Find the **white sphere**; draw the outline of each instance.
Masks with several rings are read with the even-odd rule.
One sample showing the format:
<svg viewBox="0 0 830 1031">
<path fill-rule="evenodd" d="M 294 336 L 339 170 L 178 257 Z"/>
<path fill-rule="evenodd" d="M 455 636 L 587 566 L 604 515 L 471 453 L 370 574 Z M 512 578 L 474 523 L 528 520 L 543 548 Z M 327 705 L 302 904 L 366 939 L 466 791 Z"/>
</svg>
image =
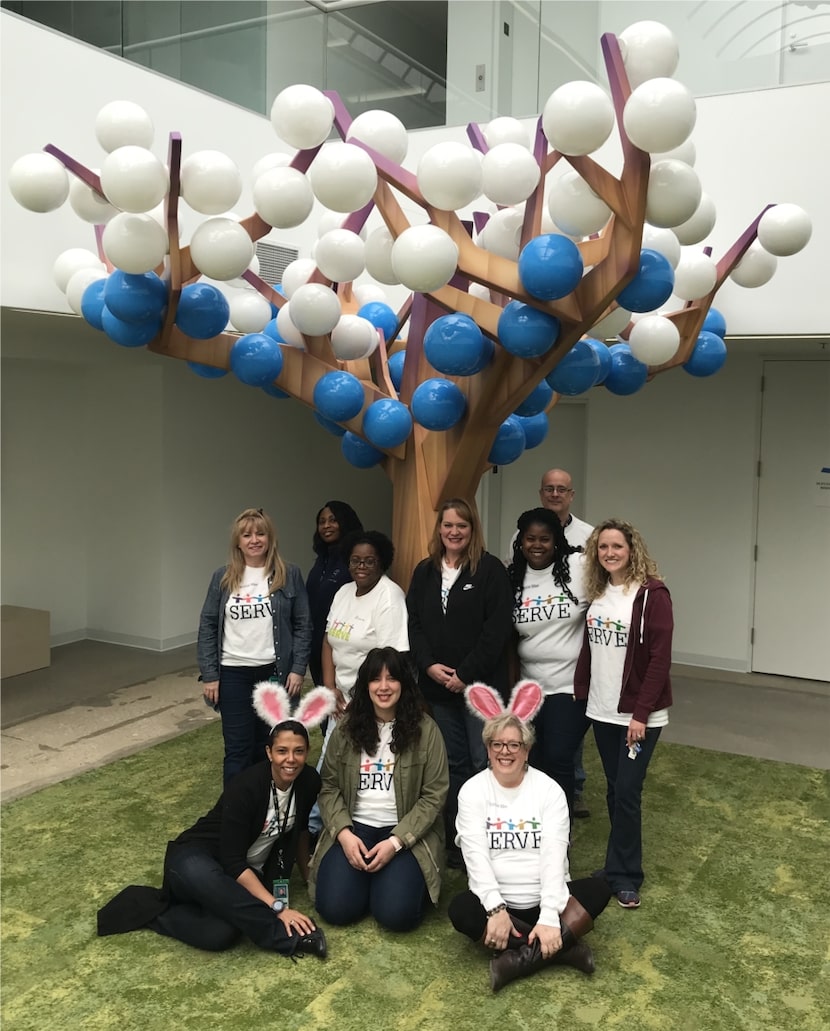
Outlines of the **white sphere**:
<svg viewBox="0 0 830 1031">
<path fill-rule="evenodd" d="M 334 105 L 318 88 L 303 84 L 297 84 L 283 89 L 273 101 L 270 117 L 273 126 L 278 136 L 291 146 L 301 150 L 317 147 L 327 139 L 332 129 L 334 118 Z"/>
<path fill-rule="evenodd" d="M 393 245 L 391 257 L 394 272 L 405 286 L 412 291 L 425 292 L 436 290 L 447 284 L 456 272 L 458 257 L 458 247 L 446 232 L 436 226 L 424 225 L 407 228 L 398 238 Z"/>
<path fill-rule="evenodd" d="M 660 228 L 669 228 L 679 225 L 692 217 L 700 202 L 702 190 L 699 178 L 692 167 L 673 158 L 653 164 L 650 172 L 647 193 L 646 218 L 651 224 Z"/>
<path fill-rule="evenodd" d="M 758 225 L 758 240 L 765 250 L 774 255 L 787 256 L 797 253 L 809 242 L 812 231 L 812 225 L 810 217 L 806 211 L 797 205 L 789 203 L 775 205 L 763 214 Z"/>
<path fill-rule="evenodd" d="M 305 342 L 301 333 L 292 320 L 290 308 L 290 301 L 280 308 L 277 317 L 277 329 L 282 339 L 287 346 L 298 348 L 305 348 Z"/>
<path fill-rule="evenodd" d="M 295 260 L 287 265 L 283 272 L 282 279 L 282 284 L 285 296 L 290 299 L 298 288 L 307 283 L 312 274 L 317 270 L 316 262 L 311 259 L 304 258 Z"/>
<path fill-rule="evenodd" d="M 154 136 L 154 128 L 153 123 L 146 111 L 139 105 L 130 101 L 114 101 L 107 104 L 99 110 L 95 122 L 95 134 L 100 145 L 108 153 L 127 145 L 149 148 L 152 144 Z"/>
<path fill-rule="evenodd" d="M 520 209 L 511 207 L 502 209 L 494 213 L 488 220 L 477 241 L 479 245 L 490 252 L 513 261 L 518 260 L 524 212 Z"/>
<path fill-rule="evenodd" d="M 674 295 L 686 301 L 691 301 L 699 299 L 710 293 L 714 288 L 717 277 L 717 269 L 715 261 L 701 251 L 688 251 L 683 253 L 682 257 L 675 270 Z"/>
<path fill-rule="evenodd" d="M 652 153 L 651 158 L 652 162 L 656 162 L 660 160 L 674 159 L 682 161 L 690 166 L 694 166 L 696 159 L 696 148 L 693 140 L 689 138 L 679 145 L 666 152 L 658 152 Z"/>
<path fill-rule="evenodd" d="M 636 322 L 632 329 L 628 340 L 633 356 L 641 362 L 649 366 L 659 366 L 671 360 L 677 353 L 680 342 L 680 334 L 675 324 L 667 318 L 657 315 L 647 315 Z"/>
<path fill-rule="evenodd" d="M 371 302 L 389 303 L 389 299 L 385 291 L 378 285 L 371 283 L 363 283 L 354 287 L 353 294 L 356 304 L 360 307 Z"/>
<path fill-rule="evenodd" d="M 765 250 L 757 240 L 750 245 L 739 263 L 732 271 L 731 277 L 738 285 L 748 288 L 755 288 L 763 285 L 771 279 L 777 268 L 777 258 Z"/>
<path fill-rule="evenodd" d="M 379 338 L 378 331 L 374 325 L 367 320 L 356 315 L 348 314 L 341 317 L 331 333 L 331 344 L 336 358 L 343 361 L 364 359 L 370 356 L 379 346 Z"/>
<path fill-rule="evenodd" d="M 314 283 L 301 286 L 293 293 L 290 303 L 291 320 L 300 331 L 309 336 L 318 336 L 330 333 L 338 322 L 342 314 L 340 301 L 334 290 L 321 284 Z"/>
<path fill-rule="evenodd" d="M 405 125 L 394 115 L 384 110 L 371 110 L 359 114 L 352 122 L 347 132 L 346 141 L 355 139 L 360 140 L 388 159 L 399 164 L 405 159 L 408 148 L 408 137 Z"/>
<path fill-rule="evenodd" d="M 514 143 L 503 143 L 489 150 L 481 161 L 482 191 L 494 204 L 509 205 L 520 203 L 525 200 L 532 194 L 539 182 L 540 176 L 540 169 L 534 157 L 526 148 Z"/>
<path fill-rule="evenodd" d="M 647 223 L 643 224 L 641 248 L 654 250 L 663 255 L 670 263 L 672 268 L 676 268 L 681 258 L 681 246 L 672 229 L 654 227 Z"/>
<path fill-rule="evenodd" d="M 103 197 L 81 180 L 72 176 L 69 188 L 69 203 L 76 215 L 86 222 L 98 225 L 104 225 L 117 213 L 116 209 Z"/>
<path fill-rule="evenodd" d="M 77 314 L 81 315 L 81 304 L 84 292 L 90 284 L 100 279 L 106 278 L 107 274 L 105 270 L 86 267 L 75 271 L 69 280 L 66 289 L 67 300 L 72 310 Z"/>
<path fill-rule="evenodd" d="M 71 248 L 62 252 L 55 261 L 53 267 L 53 276 L 56 284 L 61 292 L 65 294 L 69 281 L 74 273 L 84 268 L 91 268 L 106 273 L 106 267 L 96 254 L 85 248 Z"/>
<path fill-rule="evenodd" d="M 234 206 L 240 198 L 242 190 L 242 177 L 236 164 L 232 159 L 222 152 L 214 150 L 205 150 L 194 153 L 184 160 L 181 167 L 181 194 L 189 206 L 203 214 L 220 214 L 227 211 Z"/>
<path fill-rule="evenodd" d="M 324 206 L 338 212 L 353 212 L 365 206 L 372 198 L 377 187 L 377 171 L 372 160 L 364 150 L 352 144 L 330 144 L 318 152 L 309 170 L 309 176 L 314 194 Z"/>
<path fill-rule="evenodd" d="M 199 271 L 213 279 L 225 281 L 238 277 L 246 270 L 255 253 L 254 244 L 244 227 L 229 217 L 218 217 L 209 219 L 200 225 L 193 234 L 190 245 L 190 257 Z"/>
<path fill-rule="evenodd" d="M 237 291 L 229 298 L 230 316 L 230 322 L 235 329 L 244 334 L 261 332 L 273 317 L 271 305 L 262 295 L 254 291 Z"/>
<path fill-rule="evenodd" d="M 108 259 L 113 265 L 127 273 L 138 274 L 150 271 L 161 265 L 168 250 L 168 241 L 167 234 L 160 224 L 149 214 L 136 214 L 123 212 L 114 216 L 105 227 L 102 238 L 103 247 Z"/>
<path fill-rule="evenodd" d="M 250 291 L 256 288 L 245 279 L 240 277 L 235 277 L 225 282 L 224 285 L 230 288 Z M 259 277 L 260 272 L 260 263 L 257 254 L 255 253 L 248 265 L 246 271 L 251 271 Z"/>
<path fill-rule="evenodd" d="M 169 187 L 169 179 L 166 167 L 146 148 L 129 145 L 113 150 L 104 160 L 100 176 L 103 191 L 111 204 L 123 211 L 135 213 L 146 213 L 164 199 Z"/>
<path fill-rule="evenodd" d="M 626 328 L 631 320 L 631 312 L 618 306 L 597 322 L 591 329 L 588 335 L 594 339 L 604 340 L 617 336 L 622 330 Z"/>
<path fill-rule="evenodd" d="M 552 186 L 548 200 L 549 213 L 555 224 L 567 236 L 587 236 L 598 231 L 605 225 L 612 214 L 611 210 L 576 171 L 568 170 Z"/>
<path fill-rule="evenodd" d="M 288 166 L 291 161 L 290 155 L 282 152 L 273 152 L 262 156 L 253 166 L 251 172 L 251 182 L 255 183 L 258 177 L 265 172 L 275 168 L 280 168 Z"/>
<path fill-rule="evenodd" d="M 318 268 L 329 280 L 340 283 L 351 282 L 365 271 L 365 244 L 356 233 L 343 229 L 335 229 L 322 236 L 317 242 L 314 256 Z"/>
<path fill-rule="evenodd" d="M 527 130 L 518 119 L 506 116 L 500 116 L 493 119 L 486 125 L 482 127 L 483 134 L 489 149 L 503 143 L 510 142 L 515 143 L 529 149 L 530 144 Z"/>
<path fill-rule="evenodd" d="M 396 240 L 385 225 L 372 231 L 366 240 L 364 254 L 366 271 L 378 282 L 388 285 L 397 285 L 401 282 L 392 266 L 392 248 Z"/>
<path fill-rule="evenodd" d="M 673 231 L 680 243 L 686 246 L 700 243 L 706 239 L 714 227 L 716 220 L 716 209 L 713 201 L 708 194 L 702 193 L 698 206 L 691 218 L 675 227 Z"/>
<path fill-rule="evenodd" d="M 63 165 L 58 159 L 47 153 L 37 152 L 23 156 L 15 161 L 9 170 L 8 179 L 9 188 L 16 201 L 27 210 L 42 213 L 54 210 L 61 206 L 69 194 L 70 186 L 69 177 Z"/>
<path fill-rule="evenodd" d="M 632 92 L 625 105 L 623 115 L 623 124 L 626 134 L 635 146 L 647 152 L 663 152 L 679 146 L 688 138 L 694 128 L 696 117 L 696 105 L 691 92 L 682 84 L 671 78 L 653 78 L 643 83 Z"/>
<path fill-rule="evenodd" d="M 419 189 L 428 203 L 441 210 L 453 211 L 464 207 L 471 203 L 480 195 L 482 187 L 482 160 L 480 155 L 469 146 L 455 141 L 446 141 L 435 145 L 425 152 L 418 164 L 417 174 Z"/>
<path fill-rule="evenodd" d="M 544 106 L 542 120 L 544 134 L 553 147 L 563 155 L 583 155 L 595 151 L 606 141 L 615 124 L 614 108 L 610 97 L 597 84 L 587 81 L 574 81 L 561 86 L 551 94 Z"/>
<path fill-rule="evenodd" d="M 679 47 L 673 34 L 664 24 L 654 21 L 643 21 L 632 24 L 619 34 L 620 47 L 630 86 L 634 89 L 646 80 L 657 77 L 667 77 L 674 74 L 679 60 Z"/>
<path fill-rule="evenodd" d="M 314 206 L 314 196 L 307 176 L 298 170 L 290 167 L 275 167 L 261 173 L 253 184 L 252 195 L 255 209 L 262 219 L 270 225 L 282 229 L 293 228 L 305 221 Z"/>
</svg>

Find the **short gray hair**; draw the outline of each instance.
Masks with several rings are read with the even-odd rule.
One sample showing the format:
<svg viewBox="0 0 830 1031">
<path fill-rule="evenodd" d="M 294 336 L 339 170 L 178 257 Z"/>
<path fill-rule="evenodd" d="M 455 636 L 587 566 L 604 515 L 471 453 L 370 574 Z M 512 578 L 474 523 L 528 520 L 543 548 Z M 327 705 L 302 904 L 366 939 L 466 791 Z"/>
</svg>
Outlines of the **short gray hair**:
<svg viewBox="0 0 830 1031">
<path fill-rule="evenodd" d="M 486 721 L 482 733 L 483 742 L 487 748 L 505 729 L 515 729 L 519 731 L 522 745 L 529 751 L 535 741 L 535 733 L 533 727 L 512 713 L 506 712 Z"/>
</svg>

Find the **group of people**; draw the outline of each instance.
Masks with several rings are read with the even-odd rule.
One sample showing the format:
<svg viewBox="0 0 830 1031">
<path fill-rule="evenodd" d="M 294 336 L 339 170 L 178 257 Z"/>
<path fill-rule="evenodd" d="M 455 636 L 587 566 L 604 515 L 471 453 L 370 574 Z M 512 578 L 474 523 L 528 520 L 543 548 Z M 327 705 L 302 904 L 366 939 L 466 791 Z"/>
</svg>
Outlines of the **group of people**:
<svg viewBox="0 0 830 1031">
<path fill-rule="evenodd" d="M 543 476 L 539 506 L 520 515 L 507 566 L 487 551 L 476 509 L 464 499 L 448 499 L 438 511 L 427 557 L 414 569 L 407 593 L 388 577 L 395 547 L 385 534 L 364 528 L 351 506 L 333 499 L 318 512 L 313 542 L 316 560 L 307 578 L 280 556 L 275 527 L 265 512 L 248 508 L 233 522 L 229 562 L 213 574 L 199 621 L 198 658 L 205 700 L 222 714 L 224 792 L 212 810 L 167 846 L 162 889 L 128 887 L 98 912 L 100 935 L 146 927 L 204 949 L 225 949 L 243 933 L 261 947 L 288 954 L 327 954 L 325 934 L 315 919 L 290 906 L 289 876 L 296 863 L 321 920 L 337 927 L 371 915 L 390 932 L 414 929 L 439 898 L 444 865 L 466 869 L 469 888 L 450 902 L 450 919 L 458 931 L 494 950 L 490 979 L 494 990 L 551 962 L 593 972 L 593 955 L 580 939 L 614 894 L 624 908 L 637 908 L 643 878 L 640 800 L 646 770 L 672 700 L 669 680 L 672 622 L 670 597 L 636 529 L 612 519 L 593 529 L 570 514 L 573 491 L 568 473 L 553 469 Z M 605 774 L 611 827 L 604 866 L 588 879 L 570 881 L 568 854 L 582 739 L 591 724 Z M 324 743 L 317 771 L 308 764 L 309 728 L 324 723 Z M 307 669 L 317 688 L 302 694 Z"/>
</svg>

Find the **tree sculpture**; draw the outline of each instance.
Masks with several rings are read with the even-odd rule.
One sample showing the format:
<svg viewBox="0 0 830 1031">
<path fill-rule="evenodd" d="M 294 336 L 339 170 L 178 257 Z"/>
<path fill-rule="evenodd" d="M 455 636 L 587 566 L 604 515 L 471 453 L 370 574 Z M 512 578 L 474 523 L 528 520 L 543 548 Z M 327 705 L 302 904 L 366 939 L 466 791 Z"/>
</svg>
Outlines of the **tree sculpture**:
<svg viewBox="0 0 830 1031">
<path fill-rule="evenodd" d="M 223 375 L 230 368 L 244 382 L 293 397 L 314 408 L 320 422 L 341 438 L 344 456 L 359 468 L 381 463 L 393 486 L 393 534 L 398 550 L 396 576 L 404 582 L 426 548 L 436 508 L 448 495 L 472 498 L 486 469 L 515 460 L 545 437 L 548 410 L 561 394 L 578 394 L 602 383 L 616 394 L 634 393 L 654 375 L 680 366 L 695 376 L 712 375 L 725 361 L 725 322 L 710 304 L 728 275 L 745 286 L 759 286 L 773 274 L 777 255 L 796 253 L 812 232 L 807 214 L 793 205 L 769 205 L 717 262 L 702 244 L 715 223 L 714 208 L 692 168 L 688 138 L 695 121 L 695 100 L 672 76 L 678 57 L 676 42 L 665 26 L 647 21 L 601 39 L 611 96 L 591 82 L 571 82 L 551 94 L 528 149 L 525 127 L 511 118 L 467 127 L 471 146 L 440 142 L 422 157 L 416 174 L 403 167 L 407 133 L 398 120 L 379 110 L 352 120 L 338 96 L 305 86 L 288 87 L 274 100 L 271 119 L 283 140 L 298 151 L 286 165 L 275 155 L 256 169 L 252 192 L 257 212 L 242 221 L 213 216 L 195 230 L 188 248 L 179 244 L 178 205 L 181 194 L 194 209 L 211 216 L 227 212 L 240 196 L 241 180 L 233 161 L 214 151 L 182 160 L 182 138 L 171 133 L 167 169 L 148 150 L 153 128 L 135 105 L 109 105 L 98 115 L 97 136 L 109 153 L 100 176 L 51 145 L 16 162 L 9 180 L 17 200 L 34 211 L 52 210 L 70 193 L 75 211 L 96 226 L 98 253 L 71 251 L 59 257 L 55 272 L 73 308 L 117 342 L 185 360 L 201 376 Z M 318 241 L 315 262 L 299 261 L 287 269 L 281 288 L 268 285 L 252 265 L 255 240 L 305 221 L 316 199 L 341 217 Z M 411 294 L 397 311 L 353 282 L 365 269 L 383 284 L 403 284 Z M 622 147 L 622 171 L 615 176 L 590 155 L 604 144 L 616 123 Z M 236 304 L 202 277 L 222 282 L 240 277 L 257 292 Z M 563 160 L 571 166 L 548 190 L 549 225 L 544 212 L 547 174 Z M 385 223 L 363 242 L 358 235 L 375 207 Z M 411 225 L 402 198 L 419 207 L 425 224 Z M 492 216 L 474 210 L 481 193 L 497 208 Z M 679 310 L 656 315 L 672 294 L 681 299 Z M 164 200 L 164 230 L 147 212 Z M 406 349 L 393 353 L 406 325 Z M 617 333 L 621 340 L 607 348 L 601 339 Z M 333 126 L 344 142 L 327 142 Z"/>
</svg>

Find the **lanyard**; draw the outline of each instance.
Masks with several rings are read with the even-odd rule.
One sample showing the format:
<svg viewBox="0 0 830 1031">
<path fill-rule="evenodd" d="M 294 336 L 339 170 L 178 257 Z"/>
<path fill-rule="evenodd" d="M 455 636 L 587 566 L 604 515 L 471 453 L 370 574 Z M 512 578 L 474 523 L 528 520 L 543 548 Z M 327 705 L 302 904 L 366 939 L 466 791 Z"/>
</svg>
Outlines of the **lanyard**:
<svg viewBox="0 0 830 1031">
<path fill-rule="evenodd" d="M 284 813 L 282 816 L 282 827 L 279 826 L 281 815 L 277 790 L 274 781 L 272 777 L 271 785 L 271 789 L 274 808 L 274 818 L 269 830 L 275 826 L 279 828 L 278 838 L 280 838 L 285 834 L 290 813 L 291 806 L 294 794 L 295 785 L 292 783 L 289 793 Z"/>
</svg>

